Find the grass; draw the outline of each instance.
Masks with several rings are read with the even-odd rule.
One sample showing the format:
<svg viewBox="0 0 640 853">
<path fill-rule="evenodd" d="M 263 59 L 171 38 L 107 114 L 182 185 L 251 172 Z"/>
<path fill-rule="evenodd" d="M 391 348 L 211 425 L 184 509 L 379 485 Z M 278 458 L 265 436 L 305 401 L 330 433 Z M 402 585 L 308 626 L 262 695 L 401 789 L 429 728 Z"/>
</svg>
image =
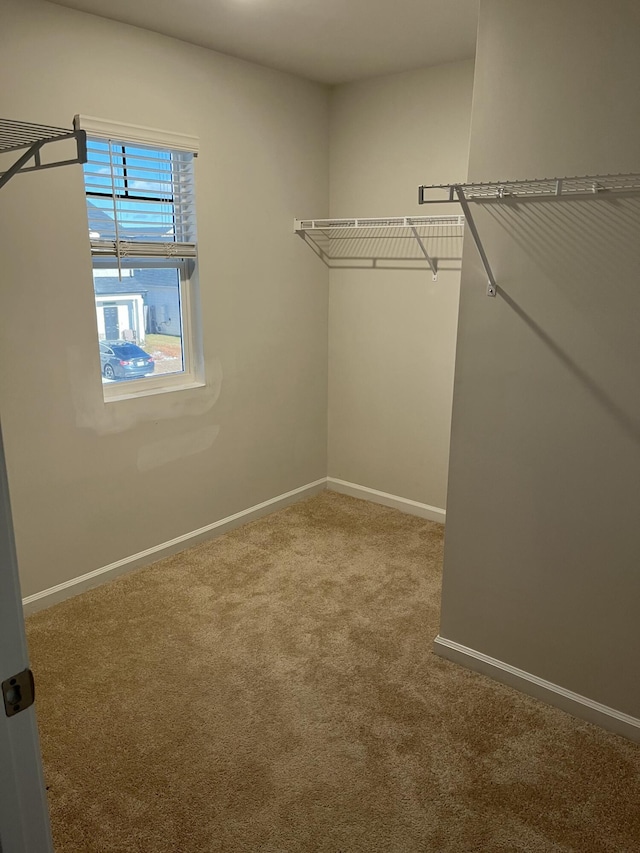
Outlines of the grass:
<svg viewBox="0 0 640 853">
<path fill-rule="evenodd" d="M 181 358 L 182 352 L 182 346 L 180 337 L 168 335 L 156 334 L 146 334 L 143 348 L 151 354 L 158 351 L 169 358 Z"/>
</svg>

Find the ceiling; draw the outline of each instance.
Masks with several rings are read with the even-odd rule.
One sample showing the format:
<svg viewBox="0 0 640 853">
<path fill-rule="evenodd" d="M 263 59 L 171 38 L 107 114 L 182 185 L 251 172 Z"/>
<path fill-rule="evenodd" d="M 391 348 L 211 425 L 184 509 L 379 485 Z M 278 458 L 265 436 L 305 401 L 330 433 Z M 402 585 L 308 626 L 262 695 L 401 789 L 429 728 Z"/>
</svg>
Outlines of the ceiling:
<svg viewBox="0 0 640 853">
<path fill-rule="evenodd" d="M 130 24 L 323 83 L 335 84 L 468 58 L 474 55 L 479 0 L 108 0 L 53 0 L 60 5 Z"/>
</svg>

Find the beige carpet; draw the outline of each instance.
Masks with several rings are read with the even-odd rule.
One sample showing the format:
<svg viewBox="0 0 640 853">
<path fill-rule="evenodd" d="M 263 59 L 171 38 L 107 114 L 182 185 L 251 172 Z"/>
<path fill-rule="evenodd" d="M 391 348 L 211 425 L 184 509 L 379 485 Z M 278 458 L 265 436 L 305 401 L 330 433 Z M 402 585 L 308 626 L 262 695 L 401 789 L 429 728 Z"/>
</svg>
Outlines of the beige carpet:
<svg viewBox="0 0 640 853">
<path fill-rule="evenodd" d="M 331 493 L 323 494 L 30 617 L 28 629 L 54 835 L 58 853 L 215 853 L 316 851 L 320 853 L 550 851 L 588 853 L 640 851 L 640 747 L 432 655 L 430 648 L 438 629 L 442 527 L 386 508 Z"/>
</svg>

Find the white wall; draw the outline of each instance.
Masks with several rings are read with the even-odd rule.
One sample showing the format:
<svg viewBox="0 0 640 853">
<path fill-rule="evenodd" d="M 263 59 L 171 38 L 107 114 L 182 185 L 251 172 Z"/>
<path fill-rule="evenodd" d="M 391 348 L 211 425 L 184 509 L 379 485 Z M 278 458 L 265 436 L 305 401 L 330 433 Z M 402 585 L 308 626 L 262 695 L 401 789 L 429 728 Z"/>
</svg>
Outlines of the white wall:
<svg viewBox="0 0 640 853">
<path fill-rule="evenodd" d="M 114 403 L 103 403 L 96 333 L 96 316 L 80 166 L 15 177 L 0 195 L 0 251 L 2 259 L 2 310 L 0 314 L 0 402 L 24 595 L 28 595 L 147 549 L 326 475 L 327 344 L 328 272 L 292 233 L 292 220 L 305 208 L 320 216 L 328 213 L 328 91 L 323 87 L 138 29 L 34 0 L 2 0 L 0 40 L 0 116 L 69 127 L 75 113 L 199 135 L 201 143 L 196 169 L 202 315 L 207 388 Z"/>
<path fill-rule="evenodd" d="M 640 575 L 640 396 L 638 392 L 640 291 L 638 286 L 640 201 L 636 198 L 491 206 L 478 212 L 478 224 L 500 288 L 496 300 L 484 297 L 486 281 L 472 245 L 465 251 L 455 383 L 441 633 L 443 637 L 628 715 L 640 719 L 640 682 L 638 678 Z M 640 9 L 625 0 L 482 0 L 469 165 L 469 180 L 493 180 L 638 171 L 640 144 Z"/>
<path fill-rule="evenodd" d="M 451 407 L 460 271 L 442 271 L 436 284 L 428 271 L 331 270 L 329 342 L 329 476 L 439 508 L 445 508 Z M 417 202 L 418 185 L 466 179 L 473 76 L 472 60 L 340 86 L 333 91 L 331 103 L 331 185 L 330 208 L 332 217 L 364 217 L 460 213 L 458 209 L 420 207 Z M 388 252 L 398 245 L 386 239 L 375 248 Z M 304 215 L 318 215 L 306 206 Z"/>
</svg>

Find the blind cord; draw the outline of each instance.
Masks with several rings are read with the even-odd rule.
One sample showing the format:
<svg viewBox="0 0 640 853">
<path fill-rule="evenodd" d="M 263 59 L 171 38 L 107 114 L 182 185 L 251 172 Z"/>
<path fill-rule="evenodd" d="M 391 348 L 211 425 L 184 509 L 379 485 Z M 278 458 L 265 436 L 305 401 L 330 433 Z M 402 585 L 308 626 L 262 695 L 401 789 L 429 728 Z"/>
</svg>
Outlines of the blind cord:
<svg viewBox="0 0 640 853">
<path fill-rule="evenodd" d="M 122 282 L 122 276 L 121 253 L 119 227 L 116 190 L 112 146 L 112 142 L 109 138 L 108 143 L 109 160 L 111 180 L 113 208 L 114 214 L 115 236 L 118 275 L 119 281 Z"/>
</svg>

